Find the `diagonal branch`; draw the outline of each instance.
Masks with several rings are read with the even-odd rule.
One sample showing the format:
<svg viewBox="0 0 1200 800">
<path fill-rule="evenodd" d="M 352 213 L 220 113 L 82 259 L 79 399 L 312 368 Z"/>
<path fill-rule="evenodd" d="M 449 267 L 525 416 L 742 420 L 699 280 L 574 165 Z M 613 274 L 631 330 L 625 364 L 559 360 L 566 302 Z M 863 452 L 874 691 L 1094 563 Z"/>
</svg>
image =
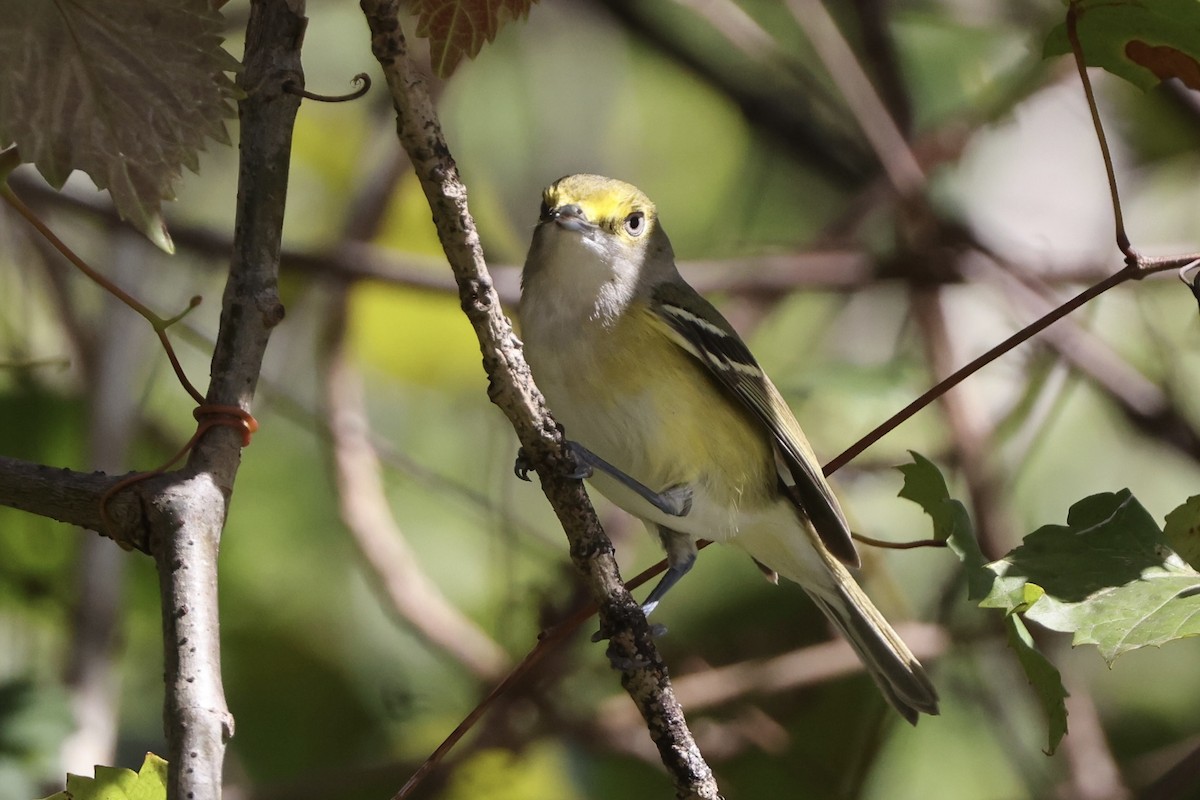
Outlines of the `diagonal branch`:
<svg viewBox="0 0 1200 800">
<path fill-rule="evenodd" d="M 456 609 L 423 570 L 390 509 L 382 481 L 380 460 L 372 443 L 363 402 L 361 377 L 350 367 L 345 354 L 345 288 L 333 289 L 338 296 L 327 333 L 332 340 L 325 357 L 325 380 L 329 430 L 341 516 L 367 566 L 369 574 L 386 599 L 387 608 L 409 624 L 425 641 L 454 658 L 476 677 L 488 681 L 498 680 L 509 665 L 507 653 L 470 619 Z"/>
<path fill-rule="evenodd" d="M 459 286 L 460 302 L 479 339 L 491 398 L 510 419 L 529 458 L 537 467 L 542 486 L 569 539 L 572 559 L 599 605 L 602 629 L 610 635 L 610 653 L 623 665 L 622 682 L 649 725 L 661 757 L 675 783 L 678 798 L 717 798 L 717 786 L 687 727 L 643 614 L 624 586 L 614 558 L 613 547 L 598 522 L 581 482 L 567 478 L 574 466 L 561 433 L 547 411 L 542 397 L 534 386 L 519 343 L 503 313 L 484 262 L 479 237 L 466 204 L 466 192 L 449 151 L 424 83 L 412 70 L 406 53 L 407 45 L 398 23 L 399 0 L 360 0 L 371 32 L 372 50 L 383 69 L 397 113 L 397 133 L 414 166 L 432 210 L 443 247 Z"/>
</svg>

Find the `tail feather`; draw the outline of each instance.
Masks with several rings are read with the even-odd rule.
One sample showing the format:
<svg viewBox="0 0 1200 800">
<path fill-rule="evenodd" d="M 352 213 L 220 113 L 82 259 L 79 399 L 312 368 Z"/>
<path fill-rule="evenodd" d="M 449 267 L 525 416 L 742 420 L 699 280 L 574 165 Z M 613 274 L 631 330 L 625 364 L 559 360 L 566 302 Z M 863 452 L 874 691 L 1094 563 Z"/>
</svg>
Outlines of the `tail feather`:
<svg viewBox="0 0 1200 800">
<path fill-rule="evenodd" d="M 788 527 L 767 524 L 745 528 L 728 542 L 745 551 L 759 563 L 800 584 L 853 647 L 867 670 L 886 698 L 909 722 L 915 724 L 920 713 L 935 715 L 939 713 L 937 692 L 918 660 L 858 585 L 844 565 L 829 553 L 811 531 L 805 531 L 808 535 L 780 535 Z"/>
<path fill-rule="evenodd" d="M 810 595 L 825 614 L 842 632 L 887 700 L 906 720 L 915 725 L 920 713 L 935 715 L 939 713 L 937 692 L 922 666 L 903 641 L 848 574 L 847 580 L 829 595 L 809 590 Z"/>
</svg>

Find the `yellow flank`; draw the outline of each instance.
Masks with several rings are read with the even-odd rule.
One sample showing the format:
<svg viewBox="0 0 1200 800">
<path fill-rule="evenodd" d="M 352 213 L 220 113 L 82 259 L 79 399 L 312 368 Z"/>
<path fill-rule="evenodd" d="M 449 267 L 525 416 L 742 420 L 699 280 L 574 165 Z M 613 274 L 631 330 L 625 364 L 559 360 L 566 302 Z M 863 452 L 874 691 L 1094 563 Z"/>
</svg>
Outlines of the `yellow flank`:
<svg viewBox="0 0 1200 800">
<path fill-rule="evenodd" d="M 767 432 L 743 409 L 732 401 L 696 360 L 664 334 L 661 321 L 646 306 L 631 308 L 619 325 L 626 329 L 608 334 L 614 340 L 625 342 L 619 352 L 597 347 L 587 398 L 575 398 L 590 407 L 588 429 L 607 433 L 595 448 L 632 476 L 658 491 L 686 482 L 719 506 L 755 510 L 774 500 L 776 480 L 773 454 Z M 661 392 L 661 386 L 672 386 L 671 392 Z M 712 531 L 714 537 L 732 533 Z"/>
</svg>

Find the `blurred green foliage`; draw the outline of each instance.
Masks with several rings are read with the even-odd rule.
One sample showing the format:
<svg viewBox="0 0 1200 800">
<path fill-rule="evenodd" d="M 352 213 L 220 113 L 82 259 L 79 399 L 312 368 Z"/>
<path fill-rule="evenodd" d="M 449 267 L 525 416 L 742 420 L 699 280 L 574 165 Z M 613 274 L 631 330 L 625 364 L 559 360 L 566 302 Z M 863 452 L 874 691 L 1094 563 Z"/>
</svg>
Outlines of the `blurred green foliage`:
<svg viewBox="0 0 1200 800">
<path fill-rule="evenodd" d="M 742 110 L 720 86 L 637 33 L 621 3 L 542 3 L 436 89 L 449 143 L 467 183 L 488 257 L 497 265 L 520 265 L 545 183 L 584 170 L 632 180 L 656 200 L 681 259 L 725 259 L 730 277 L 756 278 L 757 257 L 831 246 L 861 248 L 882 264 L 898 256 L 895 209 L 869 200 L 882 183 L 868 148 L 831 137 L 829 152 L 797 146 Z M 324 422 L 320 347 L 329 315 L 330 276 L 283 264 L 288 317 L 273 338 L 254 411 L 264 427 L 244 456 L 220 558 L 225 687 L 237 724 L 226 775 L 251 798 L 375 798 L 389 796 L 489 688 L 391 614 L 340 521 Z M 967 600 L 957 561 L 946 552 L 867 552 L 865 582 L 889 617 L 938 620 L 952 636 L 948 651 L 929 661 L 944 711 L 912 730 L 889 715 L 865 676 L 853 675 L 688 712 L 727 797 L 1003 799 L 1051 797 L 1072 772 L 1066 753 L 1045 757 L 1045 721 L 999 627 Z M 351 288 L 348 316 L 353 363 L 363 372 L 371 427 L 393 455 L 384 459 L 387 499 L 421 566 L 449 600 L 518 660 L 540 630 L 582 602 L 562 537 L 537 488 L 511 477 L 516 438 L 487 398 L 478 348 L 453 295 L 368 280 Z M 948 1 L 886 7 L 919 152 L 930 154 L 929 193 L 938 211 L 1019 263 L 1046 274 L 1118 267 L 1091 126 L 1067 61 L 1041 61 L 1041 41 L 1063 12 L 1052 0 L 989 7 Z M 1077 374 L 1055 377 L 1055 352 L 1028 344 L 967 383 L 968 403 L 996 432 L 986 448 L 1007 525 L 996 533 L 997 556 L 1089 494 L 1130 488 L 1156 521 L 1194 492 L 1200 473 L 1193 458 L 1136 428 L 1103 391 Z M 821 457 L 831 458 L 931 384 L 926 349 L 912 321 L 910 286 L 895 280 L 858 288 L 714 294 L 793 405 Z M 599 647 L 582 633 L 487 719 L 418 796 L 450 798 L 660 798 L 670 793 L 643 729 L 625 729 L 618 744 L 597 728 L 601 710 L 627 702 Z M 0 363 L 70 358 L 71 368 L 0 367 L 0 453 L 54 466 L 89 468 L 96 413 L 71 324 L 119 349 L 153 334 L 142 326 L 120 334 L 94 288 L 36 250 L 20 220 L 0 213 Z M 70 649 L 81 531 L 0 507 L 0 800 L 23 800 L 92 765 L 57 763 L 68 712 L 63 676 Z M 711 547 L 656 615 L 671 631 L 660 642 L 673 674 L 778 655 L 830 637 L 819 615 L 795 586 L 771 587 L 733 551 Z M 1196 641 L 1126 655 L 1109 670 L 1092 649 L 1070 651 L 1065 637 L 1037 634 L 1071 692 L 1089 695 L 1127 783 L 1149 783 L 1200 733 Z M 1168 88 L 1143 92 L 1096 75 L 1135 241 L 1150 251 L 1175 252 L 1194 245 L 1200 121 Z M 359 102 L 334 106 L 305 102 L 297 123 L 284 245 L 293 252 L 334 253 L 363 186 L 387 164 L 396 146 L 387 92 L 378 87 Z M 1147 281 L 1096 301 L 1077 317 L 1198 422 L 1195 301 L 1171 281 Z M 177 336 L 187 371 L 201 387 L 219 310 L 224 255 L 185 247 L 171 260 L 112 228 L 48 204 L 46 218 L 102 269 L 132 255 L 137 293 L 164 312 L 201 293 L 206 301 Z M 742 2 L 793 61 L 757 64 L 682 4 L 644 4 L 693 57 L 788 103 L 802 91 L 834 98 L 825 118 L 841 137 L 858 135 L 793 20 L 774 1 Z M 163 753 L 158 595 L 150 559 L 122 553 L 131 565 L 118 589 L 120 620 L 113 660 L 121 689 L 115 764 L 136 768 L 147 749 Z M 916 506 L 896 498 L 902 478 L 890 468 L 915 447 L 952 468 L 958 460 L 946 419 L 931 407 L 835 477 L 856 529 L 884 539 L 923 539 L 930 525 Z M 124 404 L 140 411 L 127 468 L 150 468 L 187 440 L 191 409 L 156 350 L 122 380 Z M 309 88 L 337 92 L 358 71 L 375 71 L 356 4 L 310 0 L 305 60 Z M 992 285 L 967 283 L 943 290 L 957 365 L 1028 321 L 1025 311 Z M 173 231 L 190 225 L 230 237 L 237 152 L 209 151 L 168 212 Z M 391 189 L 375 245 L 423 260 L 440 252 L 419 186 L 405 175 Z M 656 543 L 616 511 L 601 505 L 627 577 L 660 558 Z M 226 5 L 235 55 L 248 3 Z M 951 495 L 967 498 L 967 478 L 951 470 Z M 853 17 L 837 9 L 855 44 Z"/>
</svg>

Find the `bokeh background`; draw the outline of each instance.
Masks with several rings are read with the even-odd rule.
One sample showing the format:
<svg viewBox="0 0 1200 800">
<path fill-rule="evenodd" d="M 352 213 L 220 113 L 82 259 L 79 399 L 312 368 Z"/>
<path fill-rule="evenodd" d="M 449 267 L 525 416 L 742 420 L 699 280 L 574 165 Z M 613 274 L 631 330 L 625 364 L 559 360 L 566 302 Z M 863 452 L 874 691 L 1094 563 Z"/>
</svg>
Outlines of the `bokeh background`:
<svg viewBox="0 0 1200 800">
<path fill-rule="evenodd" d="M 1041 59 L 1042 40 L 1065 11 L 1056 0 L 830 3 L 843 34 L 909 142 L 924 175 L 919 195 L 900 201 L 800 20 L 774 1 L 545 0 L 433 91 L 500 289 L 511 302 L 544 185 L 565 173 L 592 171 L 636 182 L 655 200 L 685 270 L 739 328 L 793 406 L 822 459 L 831 459 L 934 382 L 1077 290 L 1118 268 L 1107 185 L 1079 78 L 1068 58 Z M 512 477 L 516 437 L 487 397 L 478 347 L 458 305 L 418 184 L 399 151 L 386 90 L 349 104 L 304 103 L 297 124 L 281 277 L 289 316 L 272 339 L 254 412 L 263 428 L 244 455 L 220 563 L 225 686 L 237 724 L 228 765 L 231 798 L 387 798 L 545 628 L 585 602 L 562 536 L 537 487 Z M 994 618 L 967 603 L 956 559 L 944 550 L 866 552 L 863 583 L 924 656 L 943 697 L 942 715 L 910 728 L 888 710 L 796 586 L 771 587 L 738 553 L 713 547 L 655 615 L 670 631 L 660 642 L 694 728 L 726 796 L 986 800 L 1200 796 L 1191 775 L 1200 743 L 1200 645 L 1189 640 L 1124 656 L 1109 670 L 1094 650 L 1038 633 L 1070 691 L 1071 733 L 1055 755 L 1045 755 L 1045 723 Z M 834 481 L 858 531 L 897 542 L 928 536 L 928 520 L 896 494 L 908 448 L 939 461 L 976 520 L 985 551 L 996 558 L 1086 495 L 1128 487 L 1159 520 L 1198 486 L 1197 301 L 1170 275 L 1119 288 L 984 370 L 839 471 Z M 94 762 L 136 767 L 147 749 L 163 753 L 160 621 L 154 564 L 92 534 L 0 508 L 0 800 L 23 800 L 61 788 L 64 771 L 90 774 Z M 148 327 L 50 254 L 22 221 L 0 212 L 0 453 L 52 465 L 124 471 L 158 464 L 191 435 L 190 409 Z M 494 709 L 417 796 L 535 800 L 668 797 L 670 784 L 588 625 Z M 232 233 L 237 151 L 214 144 L 166 211 L 179 252 L 168 258 L 118 222 L 85 178 L 54 194 L 26 167 L 12 184 L 82 255 L 166 316 L 200 294 L 205 302 L 173 331 L 186 370 L 203 387 Z M 1148 92 L 1093 70 L 1134 245 L 1163 255 L 1196 249 L 1200 115 L 1196 95 L 1171 84 Z M 355 3 L 311 0 L 304 57 L 309 89 L 337 94 L 358 71 L 376 75 L 365 24 Z M 599 502 L 627 577 L 659 560 L 657 544 L 634 522 Z M 228 50 L 239 56 L 248 2 L 228 3 Z"/>
</svg>

